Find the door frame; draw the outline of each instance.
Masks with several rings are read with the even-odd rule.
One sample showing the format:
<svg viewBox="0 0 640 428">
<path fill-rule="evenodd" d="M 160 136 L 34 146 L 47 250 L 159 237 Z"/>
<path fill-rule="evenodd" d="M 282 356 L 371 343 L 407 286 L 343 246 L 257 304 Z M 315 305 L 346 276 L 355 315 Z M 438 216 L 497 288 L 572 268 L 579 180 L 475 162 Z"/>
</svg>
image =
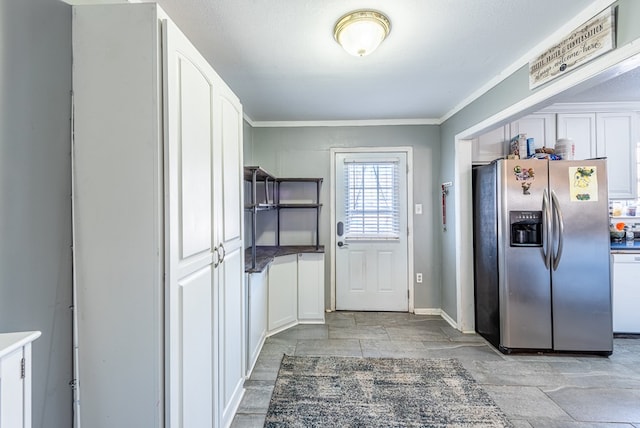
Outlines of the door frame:
<svg viewBox="0 0 640 428">
<path fill-rule="evenodd" d="M 408 302 L 408 313 L 414 313 L 414 248 L 413 211 L 413 148 L 408 146 L 400 146 L 396 147 L 367 147 L 345 148 L 330 148 L 330 220 L 330 289 L 331 293 L 330 302 L 330 311 L 336 311 L 336 254 L 335 250 L 336 242 L 336 228 L 335 221 L 336 217 L 335 208 L 335 164 L 336 154 L 341 153 L 381 153 L 400 152 L 406 154 L 407 166 L 407 226 L 408 230 L 407 243 L 407 274 L 409 295 Z"/>
</svg>

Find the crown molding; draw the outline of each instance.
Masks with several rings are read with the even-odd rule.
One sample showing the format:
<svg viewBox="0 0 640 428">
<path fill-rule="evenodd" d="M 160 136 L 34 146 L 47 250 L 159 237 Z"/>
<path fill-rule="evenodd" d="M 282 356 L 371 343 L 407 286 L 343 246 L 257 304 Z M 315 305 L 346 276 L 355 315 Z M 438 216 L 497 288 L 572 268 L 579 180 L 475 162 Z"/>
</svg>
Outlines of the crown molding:
<svg viewBox="0 0 640 428">
<path fill-rule="evenodd" d="M 372 126 L 395 126 L 418 125 L 439 125 L 442 123 L 437 119 L 378 119 L 376 120 L 353 120 L 313 121 L 254 121 L 246 120 L 250 125 L 255 128 L 286 127 L 349 127 Z M 245 114 L 245 121 L 248 117 Z"/>
<path fill-rule="evenodd" d="M 551 105 L 539 111 L 541 113 L 562 113 L 603 112 L 617 112 L 640 111 L 640 102 L 634 101 L 629 102 L 592 102 L 570 103 L 559 103 Z"/>
</svg>

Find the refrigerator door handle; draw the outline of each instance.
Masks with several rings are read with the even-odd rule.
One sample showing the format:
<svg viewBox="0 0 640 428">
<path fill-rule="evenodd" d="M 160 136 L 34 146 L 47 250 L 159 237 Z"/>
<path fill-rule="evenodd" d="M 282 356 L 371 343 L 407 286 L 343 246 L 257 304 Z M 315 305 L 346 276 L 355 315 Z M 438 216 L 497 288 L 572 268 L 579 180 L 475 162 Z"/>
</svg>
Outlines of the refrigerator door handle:
<svg viewBox="0 0 640 428">
<path fill-rule="evenodd" d="M 545 267 L 548 269 L 550 268 L 552 251 L 551 248 L 551 209 L 549 201 L 549 197 L 547 189 L 544 189 L 542 206 L 543 226 L 543 245 L 542 250 L 545 263 Z"/>
<path fill-rule="evenodd" d="M 555 218 L 557 222 L 558 234 L 557 232 L 558 240 L 557 250 L 553 256 L 553 271 L 557 270 L 562 255 L 563 249 L 564 222 L 562 212 L 556 195 L 554 191 L 551 191 L 552 205 L 554 213 Z"/>
</svg>

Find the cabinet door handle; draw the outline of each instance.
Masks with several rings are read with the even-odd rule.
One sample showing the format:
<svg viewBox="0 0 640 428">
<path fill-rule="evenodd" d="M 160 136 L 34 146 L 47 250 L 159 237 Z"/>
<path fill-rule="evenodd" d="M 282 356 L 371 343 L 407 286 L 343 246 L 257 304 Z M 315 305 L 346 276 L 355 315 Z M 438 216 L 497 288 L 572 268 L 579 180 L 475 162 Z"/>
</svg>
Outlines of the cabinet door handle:
<svg viewBox="0 0 640 428">
<path fill-rule="evenodd" d="M 226 251 L 223 244 L 221 243 L 218 248 L 222 251 L 222 255 L 221 258 L 219 254 L 218 258 L 218 265 L 222 264 L 224 260 L 226 255 Z"/>
<path fill-rule="evenodd" d="M 214 260 L 214 268 L 217 268 L 220 262 L 220 256 L 218 251 L 218 247 L 214 247 L 213 252 L 215 253 Z"/>
</svg>

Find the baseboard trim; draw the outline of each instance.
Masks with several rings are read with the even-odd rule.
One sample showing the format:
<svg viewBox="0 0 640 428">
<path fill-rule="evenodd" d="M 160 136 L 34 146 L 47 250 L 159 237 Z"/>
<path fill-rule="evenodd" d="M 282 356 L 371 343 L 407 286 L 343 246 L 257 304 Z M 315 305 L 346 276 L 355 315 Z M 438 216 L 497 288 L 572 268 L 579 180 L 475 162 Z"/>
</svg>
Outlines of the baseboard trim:
<svg viewBox="0 0 640 428">
<path fill-rule="evenodd" d="M 441 310 L 441 314 L 442 318 L 450 324 L 453 328 L 458 329 L 458 326 L 456 321 L 448 314 L 443 310 Z"/>
<path fill-rule="evenodd" d="M 435 315 L 439 316 L 442 314 L 442 310 L 439 308 L 414 308 L 414 313 L 417 315 Z"/>
<path fill-rule="evenodd" d="M 251 375 L 256 364 L 261 351 L 267 338 L 266 329 L 262 334 L 258 345 L 255 351 L 249 358 L 248 365 L 245 376 L 245 380 L 250 378 Z"/>
</svg>

